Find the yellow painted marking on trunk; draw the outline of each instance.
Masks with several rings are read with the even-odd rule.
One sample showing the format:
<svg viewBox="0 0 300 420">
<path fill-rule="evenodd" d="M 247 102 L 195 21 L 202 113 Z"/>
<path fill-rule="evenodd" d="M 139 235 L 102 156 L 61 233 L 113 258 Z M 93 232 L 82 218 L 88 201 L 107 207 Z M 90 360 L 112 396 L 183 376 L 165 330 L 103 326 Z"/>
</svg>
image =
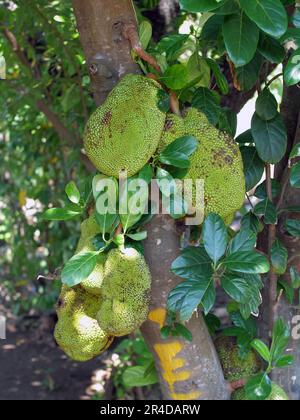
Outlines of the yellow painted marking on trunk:
<svg viewBox="0 0 300 420">
<path fill-rule="evenodd" d="M 182 368 L 186 365 L 186 361 L 184 358 L 176 357 L 184 347 L 184 344 L 175 340 L 164 343 L 158 343 L 154 345 L 154 349 L 157 354 L 161 364 L 163 371 L 162 375 L 164 379 L 169 386 L 172 399 L 177 400 L 181 400 L 196 399 L 200 397 L 201 393 L 198 391 L 187 393 L 176 393 L 174 386 L 176 382 L 185 381 L 191 378 L 192 373 L 189 369 L 177 371 L 178 369 Z M 166 310 L 162 308 L 158 308 L 150 312 L 149 316 L 149 320 L 158 324 L 161 329 L 163 327 L 166 315 Z"/>
</svg>

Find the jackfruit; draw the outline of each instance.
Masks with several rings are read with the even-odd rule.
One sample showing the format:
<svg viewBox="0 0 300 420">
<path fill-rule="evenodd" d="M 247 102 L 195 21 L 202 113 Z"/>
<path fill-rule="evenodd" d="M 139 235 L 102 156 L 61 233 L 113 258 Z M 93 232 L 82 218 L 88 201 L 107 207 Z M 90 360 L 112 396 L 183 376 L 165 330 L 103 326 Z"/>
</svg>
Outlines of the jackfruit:
<svg viewBox="0 0 300 420">
<path fill-rule="evenodd" d="M 93 239 L 96 235 L 100 233 L 100 228 L 96 221 L 95 216 L 91 215 L 89 218 L 82 222 L 81 227 L 81 235 L 76 249 L 75 254 L 90 252 L 95 250 L 93 243 Z M 101 287 L 103 279 L 104 271 L 104 264 L 106 259 L 106 255 L 104 253 L 100 253 L 98 257 L 97 263 L 94 269 L 90 275 L 85 279 L 81 282 L 81 286 L 87 291 L 94 294 L 99 295 L 101 294 Z"/>
<path fill-rule="evenodd" d="M 100 327 L 110 335 L 117 336 L 121 336 L 129 334 L 140 327 L 140 326 L 147 318 L 149 307 L 149 294 L 151 283 L 151 278 L 149 269 L 143 256 L 135 248 L 127 248 L 123 250 L 115 249 L 109 251 L 105 264 L 104 273 L 104 277 L 101 290 L 103 298 L 100 304 L 100 308 L 97 315 L 97 319 Z"/>
<path fill-rule="evenodd" d="M 85 291 L 80 285 L 72 288 L 69 288 L 64 285 L 61 292 L 58 303 L 57 308 L 58 321 L 55 328 L 54 336 L 58 345 L 71 359 L 78 361 L 87 361 L 99 355 L 107 349 L 114 339 L 101 329 L 95 317 L 99 309 L 100 298 Z"/>
<path fill-rule="evenodd" d="M 274 383 L 272 383 L 272 389 L 271 393 L 267 399 L 266 398 L 267 401 L 274 400 L 290 400 L 285 392 L 281 387 Z M 244 388 L 241 388 L 232 393 L 231 399 L 234 400 L 248 400 L 247 396 L 246 398 L 246 393 Z"/>
<path fill-rule="evenodd" d="M 127 74 L 111 92 L 104 104 L 93 113 L 87 124 L 84 136 L 84 146 L 88 157 L 99 171 L 108 176 L 119 177 L 120 171 L 126 170 L 129 177 L 137 173 L 151 158 L 157 148 L 164 125 L 166 115 L 158 107 L 158 93 L 161 87 L 155 80 L 139 75 Z"/>
<path fill-rule="evenodd" d="M 240 357 L 238 348 L 236 338 L 232 337 L 224 337 L 220 336 L 215 340 L 215 344 L 216 348 L 221 364 L 224 374 L 225 379 L 231 382 L 237 381 L 248 377 L 259 372 L 262 368 L 262 364 L 255 352 L 251 350 L 244 359 Z"/>
<path fill-rule="evenodd" d="M 194 187 L 196 179 L 204 179 L 204 217 L 210 213 L 218 213 L 228 225 L 232 220 L 237 210 L 243 205 L 245 194 L 245 181 L 242 158 L 237 143 L 225 133 L 221 132 L 209 124 L 206 116 L 194 108 L 190 108 L 182 118 L 171 114 L 167 116 L 164 129 L 158 151 L 159 152 L 178 138 L 189 135 L 193 136 L 199 140 L 199 147 L 193 154 L 190 159 L 191 163 L 189 170 L 185 178 L 193 180 Z M 196 198 L 195 191 L 193 191 L 193 206 L 201 210 L 201 203 L 196 203 Z"/>
</svg>

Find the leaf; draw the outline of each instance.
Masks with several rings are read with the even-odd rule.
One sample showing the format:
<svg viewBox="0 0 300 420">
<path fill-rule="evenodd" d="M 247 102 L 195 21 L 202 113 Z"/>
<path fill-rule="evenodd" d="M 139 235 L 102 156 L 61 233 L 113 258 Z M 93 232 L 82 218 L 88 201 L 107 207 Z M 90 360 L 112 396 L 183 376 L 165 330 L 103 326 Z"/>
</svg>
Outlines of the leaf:
<svg viewBox="0 0 300 420">
<path fill-rule="evenodd" d="M 146 50 L 152 37 L 152 27 L 151 23 L 147 20 L 143 20 L 140 24 L 139 29 L 139 38 L 142 46 L 144 50 Z"/>
<path fill-rule="evenodd" d="M 166 55 L 166 59 L 170 62 L 176 60 L 179 56 L 185 49 L 185 45 L 189 39 L 189 35 L 181 34 L 171 34 L 173 35 L 168 35 L 162 38 L 158 43 L 156 47 L 156 48 L 161 54 L 165 54 Z"/>
<path fill-rule="evenodd" d="M 258 97 L 256 101 L 256 112 L 257 114 L 262 120 L 267 121 L 271 120 L 276 117 L 277 113 L 278 105 L 276 100 L 274 96 L 269 90 L 270 89 L 264 89 L 260 95 Z"/>
<path fill-rule="evenodd" d="M 271 263 L 275 273 L 280 275 L 284 274 L 287 268 L 288 255 L 288 251 L 287 250 L 278 239 L 276 239 L 272 246 L 271 251 Z"/>
<path fill-rule="evenodd" d="M 203 231 L 202 231 L 204 246 L 207 253 L 213 261 L 215 265 L 219 260 L 225 253 L 228 241 L 227 229 L 225 224 L 223 220 L 218 214 L 210 213 L 206 218 L 203 225 Z"/>
<path fill-rule="evenodd" d="M 218 122 L 221 111 L 220 102 L 220 97 L 216 93 L 212 91 L 207 88 L 198 88 L 195 92 L 192 101 L 192 106 L 203 112 L 207 117 L 210 122 L 214 125 Z"/>
<path fill-rule="evenodd" d="M 146 164 L 139 172 L 138 174 L 138 178 L 144 180 L 147 184 L 151 184 L 150 183 L 153 177 L 153 172 L 152 167 L 148 164 Z"/>
<path fill-rule="evenodd" d="M 242 156 L 244 166 L 244 170 L 246 185 L 246 191 L 250 191 L 253 188 L 259 183 L 262 178 L 264 171 L 264 163 L 259 157 L 256 148 L 251 146 L 243 146 L 239 148 Z"/>
<path fill-rule="evenodd" d="M 250 378 L 245 387 L 246 395 L 247 399 L 250 400 L 266 400 L 269 396 L 271 394 L 272 388 L 272 384 L 270 379 L 266 373 L 262 373 L 254 376 Z"/>
<path fill-rule="evenodd" d="M 185 65 L 181 64 L 174 64 L 167 69 L 164 74 L 161 78 L 165 85 L 171 89 L 175 90 L 179 90 L 182 89 L 188 84 L 189 80 L 188 71 Z"/>
<path fill-rule="evenodd" d="M 234 238 L 230 241 L 229 248 L 229 252 L 230 254 L 240 251 L 238 252 L 247 251 L 252 251 L 255 246 L 257 238 L 257 236 L 254 232 L 249 229 L 241 229 Z"/>
<path fill-rule="evenodd" d="M 280 44 L 280 42 L 266 35 L 262 35 L 259 42 L 258 46 L 258 50 L 261 55 L 267 60 L 273 63 L 279 64 L 283 62 L 285 55 L 285 51 L 284 47 Z"/>
<path fill-rule="evenodd" d="M 279 38 L 286 32 L 288 25 L 288 21 L 287 14 L 280 0 L 240 0 L 240 4 L 243 10 L 245 11 L 249 18 L 253 20 L 259 27 L 263 31 L 269 35 L 275 38 Z"/>
<path fill-rule="evenodd" d="M 256 234 L 260 233 L 263 229 L 263 226 L 257 216 L 255 216 L 252 212 L 248 212 L 242 219 L 241 225 L 241 229 L 246 229 L 251 230 Z"/>
<path fill-rule="evenodd" d="M 248 286 L 248 282 L 244 279 L 243 278 L 239 278 L 233 275 L 226 275 L 226 274 L 222 277 L 221 281 L 221 285 L 227 294 L 238 303 L 246 303 L 251 296 L 251 290 Z"/>
<path fill-rule="evenodd" d="M 256 197 L 262 200 L 266 199 L 267 198 L 266 181 L 264 181 L 257 187 L 254 194 L 255 196 Z M 279 196 L 281 189 L 280 183 L 276 180 L 274 179 L 273 178 L 271 183 L 272 185 L 272 197 L 275 198 Z"/>
<path fill-rule="evenodd" d="M 171 176 L 169 172 L 164 169 L 160 168 L 157 168 L 157 174 L 156 172 L 157 182 L 159 188 L 163 195 L 167 197 L 170 197 L 172 193 L 174 193 L 177 189 L 177 187 L 175 179 Z"/>
<path fill-rule="evenodd" d="M 278 319 L 275 323 L 273 330 L 272 337 L 271 354 L 273 362 L 276 363 L 277 361 L 283 354 L 288 345 L 290 338 L 290 332 L 289 328 L 283 319 Z"/>
<path fill-rule="evenodd" d="M 258 153 L 260 157 L 264 162 L 271 163 L 278 163 L 283 157 L 286 151 L 287 145 L 287 136 L 286 129 L 283 122 L 281 115 L 279 114 L 273 119 L 269 121 L 265 121 L 260 118 L 256 112 L 252 118 L 251 127 L 252 133 Z"/>
<path fill-rule="evenodd" d="M 300 157 L 300 143 L 297 143 L 294 145 L 289 157 L 291 158 L 289 159 L 297 158 L 295 157 Z"/>
<path fill-rule="evenodd" d="M 66 185 L 65 190 L 67 196 L 72 203 L 78 204 L 80 200 L 80 193 L 74 181 L 71 181 Z"/>
<path fill-rule="evenodd" d="M 198 279 L 204 277 L 211 277 L 213 273 L 211 260 L 205 250 L 204 246 L 200 246 L 198 247 L 188 247 L 184 249 L 179 257 L 172 263 L 171 270 L 173 273 L 185 279 Z"/>
<path fill-rule="evenodd" d="M 214 10 L 218 8 L 226 2 L 228 0 L 179 0 L 179 1 L 181 8 L 190 12 L 205 12 Z"/>
<path fill-rule="evenodd" d="M 254 251 L 244 251 L 242 252 L 236 252 L 227 256 L 223 261 L 226 268 L 232 271 L 243 273 L 256 274 L 261 274 L 269 272 L 270 267 L 269 263 L 266 257 Z"/>
<path fill-rule="evenodd" d="M 204 318 L 206 324 L 211 335 L 213 336 L 216 334 L 217 330 L 219 330 L 221 326 L 221 322 L 219 318 L 216 315 L 209 313 Z"/>
<path fill-rule="evenodd" d="M 278 368 L 284 368 L 290 366 L 294 363 L 294 356 L 290 355 L 285 355 L 281 357 L 276 361 L 275 366 Z"/>
<path fill-rule="evenodd" d="M 252 290 L 251 296 L 249 300 L 246 303 L 240 304 L 240 311 L 242 316 L 246 321 L 252 315 L 256 316 L 256 318 L 259 314 L 259 307 L 262 303 L 262 297 L 260 291 L 260 289 L 261 285 L 256 284 L 250 281 L 249 280 L 248 285 Z"/>
<path fill-rule="evenodd" d="M 294 290 L 292 286 L 285 280 L 283 279 L 279 279 L 277 283 L 277 289 L 278 295 L 282 290 L 284 293 L 284 295 L 290 305 L 292 305 L 294 301 Z"/>
<path fill-rule="evenodd" d="M 291 86 L 296 84 L 300 82 L 300 48 L 298 48 L 291 56 L 284 70 L 284 81 L 287 86 Z"/>
<path fill-rule="evenodd" d="M 213 279 L 210 277 L 200 277 L 197 279 L 190 279 L 183 282 L 176 286 L 170 293 L 167 302 L 168 310 L 175 312 L 179 311 L 180 320 L 183 321 L 189 320 L 195 310 L 204 300 L 208 295 L 208 303 L 205 309 L 205 313 L 207 314 L 211 308 L 214 302 L 215 296 L 215 292 Z"/>
<path fill-rule="evenodd" d="M 165 164 L 170 165 L 184 169 L 190 167 L 190 162 L 189 158 L 197 149 L 199 145 L 199 141 L 195 137 L 191 136 L 185 136 L 177 139 L 169 145 L 160 153 L 159 158 L 160 162 Z"/>
<path fill-rule="evenodd" d="M 254 339 L 251 343 L 252 348 L 256 350 L 261 357 L 268 363 L 271 361 L 271 356 L 269 348 L 267 347 L 265 343 L 258 339 Z"/>
<path fill-rule="evenodd" d="M 90 275 L 94 269 L 96 265 L 99 254 L 98 252 L 89 252 L 85 253 L 80 253 L 73 256 L 67 263 L 62 271 L 61 276 L 62 283 L 68 285 L 66 286 L 72 287 L 80 283 Z"/>
<path fill-rule="evenodd" d="M 127 234 L 128 237 L 135 241 L 141 241 L 146 239 L 147 237 L 147 231 L 141 231 L 143 232 L 139 232 L 132 234 Z"/>
<path fill-rule="evenodd" d="M 249 63 L 242 67 L 239 67 L 235 69 L 236 73 L 236 76 L 239 83 L 241 91 L 242 90 L 247 91 L 253 88 L 257 81 L 263 60 L 261 55 L 257 53 L 254 57 Z"/>
<path fill-rule="evenodd" d="M 146 372 L 147 368 L 147 366 L 130 366 L 125 369 L 122 377 L 124 384 L 127 388 L 136 387 L 140 387 L 144 386 L 153 385 L 157 383 L 158 379 L 154 366 L 149 373 Z"/>
<path fill-rule="evenodd" d="M 175 330 L 176 336 L 178 336 L 182 337 L 186 340 L 190 342 L 192 342 L 193 338 L 192 334 L 189 330 L 188 328 L 187 328 L 183 325 L 179 323 L 175 323 Z"/>
<path fill-rule="evenodd" d="M 222 72 L 217 62 L 209 58 L 206 58 L 206 61 L 211 69 L 215 77 L 218 87 L 223 95 L 227 95 L 229 92 L 229 87 L 228 82 L 226 78 Z"/>
<path fill-rule="evenodd" d="M 291 267 L 290 268 L 290 275 L 292 283 L 292 287 L 295 289 L 296 289 L 300 288 L 300 275 L 296 269 L 297 268 Z"/>
<path fill-rule="evenodd" d="M 296 188 L 300 188 L 300 161 L 298 162 L 292 166 L 290 177 L 290 183 L 292 187 Z"/>
<path fill-rule="evenodd" d="M 249 145 L 253 144 L 254 142 L 252 135 L 251 130 L 249 129 L 239 135 L 235 140 L 238 143 L 242 145 L 246 144 Z"/>
<path fill-rule="evenodd" d="M 267 199 L 263 200 L 257 204 L 254 208 L 254 214 L 260 216 L 260 215 L 264 217 L 264 223 L 267 224 L 276 224 L 277 222 L 277 212 L 275 207 L 273 203 L 267 198 Z"/>
<path fill-rule="evenodd" d="M 47 210 L 43 213 L 42 218 L 43 220 L 62 221 L 69 220 L 74 218 L 78 216 L 83 213 L 82 212 L 80 208 L 78 211 L 76 211 L 63 208 L 52 208 Z"/>
<path fill-rule="evenodd" d="M 251 61 L 255 55 L 259 39 L 259 29 L 247 16 L 242 10 L 240 12 L 226 17 L 223 24 L 223 35 L 226 49 L 232 62 L 238 67 L 245 65 Z"/>
<path fill-rule="evenodd" d="M 299 221 L 295 219 L 286 219 L 284 222 L 284 227 L 287 232 L 292 236 L 296 237 L 300 237 L 300 221 Z"/>
<path fill-rule="evenodd" d="M 149 194 L 148 188 L 145 188 L 144 181 L 143 179 L 135 178 L 130 178 L 124 183 L 122 191 L 120 191 L 120 197 L 119 216 L 125 233 L 132 227 L 137 224 L 145 213 L 148 203 Z"/>
</svg>

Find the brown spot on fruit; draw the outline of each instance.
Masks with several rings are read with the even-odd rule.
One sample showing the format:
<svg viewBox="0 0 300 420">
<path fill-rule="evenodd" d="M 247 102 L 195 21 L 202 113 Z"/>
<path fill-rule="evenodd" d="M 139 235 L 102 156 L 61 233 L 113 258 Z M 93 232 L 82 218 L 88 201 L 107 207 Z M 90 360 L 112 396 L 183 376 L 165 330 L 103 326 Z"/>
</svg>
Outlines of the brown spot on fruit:
<svg viewBox="0 0 300 420">
<path fill-rule="evenodd" d="M 102 119 L 102 124 L 104 125 L 108 125 L 112 117 L 112 113 L 113 112 L 109 111 L 105 113 Z"/>
</svg>

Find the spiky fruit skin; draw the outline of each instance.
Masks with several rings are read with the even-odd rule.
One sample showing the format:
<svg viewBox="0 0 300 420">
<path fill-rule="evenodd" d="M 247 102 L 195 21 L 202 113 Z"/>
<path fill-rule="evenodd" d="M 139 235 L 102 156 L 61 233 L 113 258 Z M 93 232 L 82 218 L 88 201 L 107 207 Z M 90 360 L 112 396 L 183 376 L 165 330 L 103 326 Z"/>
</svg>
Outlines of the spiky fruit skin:
<svg viewBox="0 0 300 420">
<path fill-rule="evenodd" d="M 96 235 L 100 233 L 100 229 L 93 214 L 89 218 L 82 222 L 81 227 L 81 235 L 75 252 L 76 254 L 89 252 L 91 251 L 95 251 L 93 244 L 93 239 Z M 90 293 L 97 295 L 101 295 L 101 289 L 104 273 L 104 267 L 106 256 L 104 253 L 99 254 L 97 263 L 92 273 L 85 279 L 81 282 L 81 286 Z"/>
<path fill-rule="evenodd" d="M 149 308 L 149 294 L 151 283 L 151 276 L 148 267 L 144 258 L 139 252 L 132 248 L 127 248 L 124 250 L 114 249 L 109 252 L 105 263 L 104 278 L 102 285 L 102 293 L 103 299 L 101 303 L 97 318 L 100 327 L 110 335 L 117 336 L 121 336 L 129 334 L 139 328 L 143 322 L 147 319 Z"/>
<path fill-rule="evenodd" d="M 58 302 L 57 309 L 58 321 L 55 328 L 54 336 L 58 345 L 71 359 L 82 362 L 87 361 L 99 355 L 107 349 L 114 339 L 101 329 L 96 319 L 96 315 L 99 309 L 99 297 L 88 293 L 80 285 L 72 288 L 63 286 Z"/>
<path fill-rule="evenodd" d="M 205 115 L 195 109 L 191 108 L 185 114 L 183 118 L 173 115 L 169 115 L 166 120 L 164 130 L 159 148 L 160 151 L 176 139 L 183 136 L 190 135 L 196 137 L 199 141 L 199 146 L 195 153 L 190 158 L 191 163 L 190 168 L 185 178 L 192 179 L 194 187 L 197 179 L 204 179 L 204 216 L 210 213 L 218 213 L 228 225 L 232 220 L 237 210 L 243 205 L 245 194 L 245 181 L 243 169 L 243 162 L 238 146 L 232 138 L 210 125 Z M 196 196 L 194 191 L 193 196 L 194 201 L 193 206 L 201 210 L 200 202 L 196 203 Z"/>
<path fill-rule="evenodd" d="M 215 344 L 216 348 L 218 354 L 224 374 L 225 379 L 231 382 L 237 381 L 248 377 L 259 372 L 263 368 L 260 360 L 254 351 L 250 351 L 244 359 L 240 357 L 236 340 L 234 337 L 224 337 L 220 336 L 215 340 Z"/>
<path fill-rule="evenodd" d="M 274 383 L 272 383 L 272 390 L 270 396 L 265 400 L 269 401 L 274 400 L 290 400 L 285 392 L 281 387 Z M 232 393 L 231 400 L 248 400 L 247 396 L 246 398 L 246 393 L 244 388 L 241 388 Z"/>
<path fill-rule="evenodd" d="M 152 156 L 157 148 L 164 125 L 166 115 L 157 107 L 160 86 L 157 82 L 143 76 L 130 74 L 125 76 L 111 92 L 106 101 L 91 116 L 87 124 L 84 136 L 84 146 L 88 157 L 99 171 L 108 176 L 119 177 L 120 171 L 126 170 L 129 177 L 137 173 L 148 161 Z"/>
</svg>

